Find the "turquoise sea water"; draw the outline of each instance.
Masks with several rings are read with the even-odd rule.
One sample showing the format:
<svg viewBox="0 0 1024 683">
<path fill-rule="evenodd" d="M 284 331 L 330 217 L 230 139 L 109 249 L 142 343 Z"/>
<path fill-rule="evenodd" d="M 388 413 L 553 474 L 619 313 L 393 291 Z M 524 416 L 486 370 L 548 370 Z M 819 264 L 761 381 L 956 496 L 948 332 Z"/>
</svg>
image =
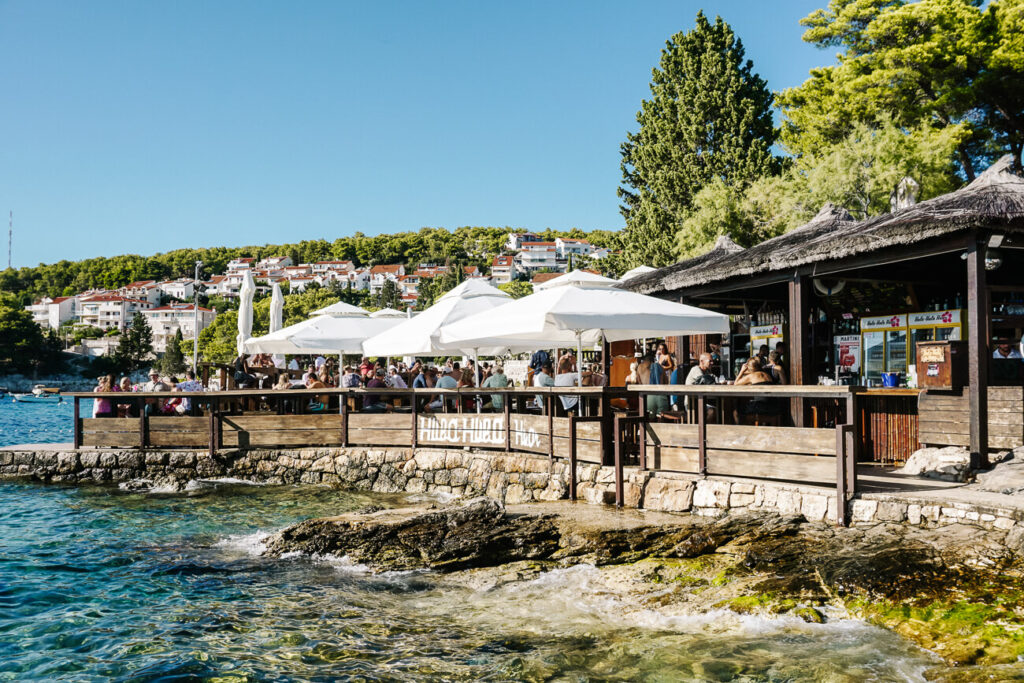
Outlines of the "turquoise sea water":
<svg viewBox="0 0 1024 683">
<path fill-rule="evenodd" d="M 17 403 L 8 395 L 0 398 L 0 446 L 24 443 L 71 443 L 73 439 L 72 419 L 73 415 L 73 403 L 70 399 L 54 404 L 32 403 Z M 87 399 L 81 402 L 81 413 L 83 417 L 91 416 L 92 401 Z"/>
<path fill-rule="evenodd" d="M 270 487 L 227 482 L 194 482 L 185 493 L 129 492 L 113 487 L 69 487 L 0 482 L 0 681 L 252 681 L 415 680 L 884 681 L 917 680 L 935 660 L 889 633 L 850 620 L 812 626 L 798 621 L 718 614 L 670 618 L 614 595 L 603 586 L 600 571 L 588 565 L 549 572 L 533 580 L 477 590 L 430 572 L 373 575 L 342 560 L 304 557 L 270 559 L 259 556 L 260 540 L 268 533 L 305 518 L 335 514 L 373 504 L 391 506 L 407 501 L 405 497 L 347 492 L 323 487 Z M 56 420 L 53 432 L 40 431 L 69 407 L 5 405 L 0 409 L 4 441 L 67 441 L 70 428 Z M 34 426 L 18 426 L 29 415 Z"/>
</svg>

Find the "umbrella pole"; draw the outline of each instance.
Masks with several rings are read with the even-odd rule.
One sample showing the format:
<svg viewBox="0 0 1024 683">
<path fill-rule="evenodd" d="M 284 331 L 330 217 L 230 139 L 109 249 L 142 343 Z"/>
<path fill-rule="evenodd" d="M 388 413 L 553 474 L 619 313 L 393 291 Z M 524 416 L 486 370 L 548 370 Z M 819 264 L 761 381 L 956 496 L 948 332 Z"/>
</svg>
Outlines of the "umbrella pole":
<svg viewBox="0 0 1024 683">
<path fill-rule="evenodd" d="M 478 356 L 478 349 L 474 348 L 473 351 L 473 357 L 475 376 L 476 389 L 480 389 L 480 372 Z M 476 401 L 477 414 L 481 413 L 482 396 L 478 393 L 476 396 Z"/>
<path fill-rule="evenodd" d="M 582 330 L 577 331 L 577 366 L 576 370 L 577 378 L 577 388 L 582 387 L 582 343 L 581 339 L 582 335 Z"/>
</svg>

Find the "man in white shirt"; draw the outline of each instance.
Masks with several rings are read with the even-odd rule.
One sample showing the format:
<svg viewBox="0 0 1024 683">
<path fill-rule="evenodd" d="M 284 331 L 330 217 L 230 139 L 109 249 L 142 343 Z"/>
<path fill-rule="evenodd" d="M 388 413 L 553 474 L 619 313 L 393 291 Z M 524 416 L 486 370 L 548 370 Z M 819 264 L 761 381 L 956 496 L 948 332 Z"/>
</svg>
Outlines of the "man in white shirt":
<svg viewBox="0 0 1024 683">
<path fill-rule="evenodd" d="M 553 370 L 550 362 L 544 362 L 541 367 L 540 371 L 533 375 L 533 386 L 538 387 L 547 387 L 554 386 L 554 380 L 552 376 Z M 542 410 L 545 408 L 545 401 L 543 395 L 535 395 L 536 406 Z"/>
<path fill-rule="evenodd" d="M 457 389 L 458 383 L 454 376 L 457 370 L 453 369 L 449 372 L 444 374 L 438 378 L 434 386 L 438 389 Z M 440 395 L 435 395 L 431 401 L 427 404 L 426 408 L 430 411 L 436 411 L 441 410 L 443 403 L 443 397 Z"/>
<path fill-rule="evenodd" d="M 318 355 L 315 360 L 314 365 L 318 374 L 320 369 L 326 362 L 326 358 L 322 355 Z"/>
<path fill-rule="evenodd" d="M 293 357 L 286 367 L 290 370 L 300 370 L 300 367 L 298 363 L 296 358 Z"/>
<path fill-rule="evenodd" d="M 578 378 L 579 374 L 573 371 L 573 361 L 570 355 L 562 358 L 559 363 L 559 370 L 554 379 L 554 386 L 559 387 L 575 387 L 579 385 Z M 579 400 L 578 396 L 566 396 L 564 395 L 560 397 L 564 410 L 568 412 L 576 409 Z"/>
<path fill-rule="evenodd" d="M 993 353 L 993 358 L 1007 360 L 1012 359 L 1021 360 L 1022 358 L 1021 354 L 1018 350 L 1011 347 L 1010 342 L 999 342 Z"/>
</svg>

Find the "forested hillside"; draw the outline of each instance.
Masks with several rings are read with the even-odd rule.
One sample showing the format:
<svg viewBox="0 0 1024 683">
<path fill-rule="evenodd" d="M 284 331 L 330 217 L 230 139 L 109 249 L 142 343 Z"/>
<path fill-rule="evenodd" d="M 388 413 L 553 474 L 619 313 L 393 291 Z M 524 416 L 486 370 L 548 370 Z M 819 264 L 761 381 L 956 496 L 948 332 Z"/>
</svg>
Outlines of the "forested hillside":
<svg viewBox="0 0 1024 683">
<path fill-rule="evenodd" d="M 329 241 L 325 239 L 275 245 L 191 249 L 185 248 L 150 256 L 124 255 L 60 262 L 0 272 L 0 291 L 14 294 L 24 303 L 44 295 L 53 296 L 68 295 L 92 288 L 116 288 L 138 280 L 158 280 L 193 275 L 195 260 L 204 262 L 203 276 L 225 272 L 228 261 L 241 257 L 289 256 L 295 264 L 327 260 L 353 260 L 357 266 L 384 264 L 455 263 L 489 267 L 491 258 L 500 253 L 509 233 L 517 230 L 506 227 L 461 227 L 451 231 L 441 228 L 424 228 L 418 231 L 369 236 L 359 233 Z M 586 238 L 598 246 L 611 246 L 617 235 L 615 231 L 597 230 L 589 232 L 575 229 L 567 231 L 547 230 L 537 233 L 547 240 L 559 237 Z"/>
</svg>

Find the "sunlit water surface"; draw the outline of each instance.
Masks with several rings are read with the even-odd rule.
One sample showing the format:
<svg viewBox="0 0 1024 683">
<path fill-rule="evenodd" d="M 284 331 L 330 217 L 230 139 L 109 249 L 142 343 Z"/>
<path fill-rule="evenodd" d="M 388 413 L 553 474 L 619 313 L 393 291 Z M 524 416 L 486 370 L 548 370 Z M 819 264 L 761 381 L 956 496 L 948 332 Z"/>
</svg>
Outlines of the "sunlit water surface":
<svg viewBox="0 0 1024 683">
<path fill-rule="evenodd" d="M 596 568 L 584 566 L 550 572 L 535 580 L 484 591 L 465 588 L 431 572 L 374 575 L 340 561 L 298 557 L 277 560 L 260 557 L 260 540 L 268 533 L 305 518 L 403 502 L 401 497 L 352 493 L 319 487 L 269 487 L 226 482 L 197 482 L 183 493 L 132 493 L 112 487 L 64 487 L 0 482 L 0 680 L 146 681 L 223 680 L 423 680 L 878 681 L 923 680 L 921 672 L 936 661 L 889 633 L 850 620 L 811 626 L 793 619 L 765 619 L 719 614 L 671 619 L 626 603 L 601 588 Z M 0 444 L 70 441 L 71 406 L 19 404 L 0 403 Z"/>
</svg>

